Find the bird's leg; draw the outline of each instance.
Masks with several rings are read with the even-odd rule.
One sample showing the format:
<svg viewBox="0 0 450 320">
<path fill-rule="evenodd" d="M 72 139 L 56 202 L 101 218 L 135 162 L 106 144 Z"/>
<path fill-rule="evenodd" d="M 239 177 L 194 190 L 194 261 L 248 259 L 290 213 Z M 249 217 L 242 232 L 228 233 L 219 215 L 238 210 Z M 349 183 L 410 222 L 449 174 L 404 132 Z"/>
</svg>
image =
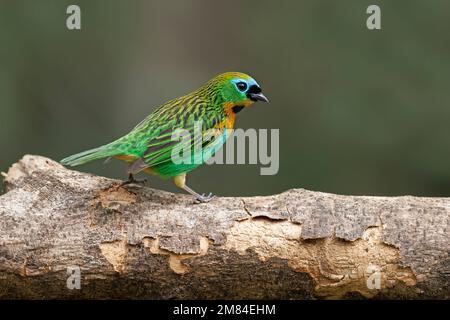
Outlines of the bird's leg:
<svg viewBox="0 0 450 320">
<path fill-rule="evenodd" d="M 128 185 L 131 184 L 145 185 L 147 181 L 147 179 L 138 180 L 133 177 L 135 176 L 131 173 L 129 173 L 128 180 L 123 182 L 121 185 L 122 186 Z"/>
<path fill-rule="evenodd" d="M 192 195 L 196 197 L 196 201 L 203 203 L 209 202 L 215 196 L 211 193 L 207 194 L 209 195 L 203 194 L 201 195 L 196 192 L 186 185 L 186 174 L 184 173 L 174 177 L 174 182 L 176 186 L 186 191 Z"/>
<path fill-rule="evenodd" d="M 182 189 L 195 196 L 197 201 L 201 203 L 206 203 L 213 199 L 214 197 L 214 196 L 211 192 L 208 194 L 203 194 L 201 195 L 196 192 L 186 185 L 182 188 Z"/>
</svg>

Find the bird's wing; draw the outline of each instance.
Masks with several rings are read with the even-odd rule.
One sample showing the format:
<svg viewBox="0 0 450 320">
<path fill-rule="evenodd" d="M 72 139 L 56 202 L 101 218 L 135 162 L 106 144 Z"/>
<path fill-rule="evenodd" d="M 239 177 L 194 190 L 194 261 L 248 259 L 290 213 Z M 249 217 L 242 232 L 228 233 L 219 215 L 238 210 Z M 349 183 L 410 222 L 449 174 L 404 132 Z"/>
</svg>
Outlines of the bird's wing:
<svg viewBox="0 0 450 320">
<path fill-rule="evenodd" d="M 222 136 L 223 130 L 221 125 L 224 121 L 224 115 L 205 101 L 196 98 L 195 101 L 189 100 L 185 101 L 181 100 L 177 104 L 159 108 L 153 113 L 146 123 L 138 126 L 151 125 L 157 128 L 157 133 L 150 138 L 147 143 L 147 148 L 140 159 L 131 164 L 128 170 L 131 173 L 136 173 L 146 168 L 162 164 L 173 160 L 172 153 L 177 145 L 177 150 L 191 150 L 195 156 L 200 156 L 196 150 L 207 148 L 216 145 L 221 145 L 217 138 Z"/>
</svg>

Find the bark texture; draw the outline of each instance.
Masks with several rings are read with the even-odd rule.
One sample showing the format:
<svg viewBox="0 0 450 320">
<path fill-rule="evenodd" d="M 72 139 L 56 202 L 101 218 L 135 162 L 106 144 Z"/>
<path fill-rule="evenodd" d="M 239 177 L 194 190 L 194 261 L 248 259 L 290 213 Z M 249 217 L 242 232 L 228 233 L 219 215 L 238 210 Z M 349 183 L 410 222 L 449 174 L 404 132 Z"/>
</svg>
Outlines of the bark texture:
<svg viewBox="0 0 450 320">
<path fill-rule="evenodd" d="M 345 196 L 295 189 L 274 196 L 231 198 L 217 198 L 206 204 L 193 204 L 192 197 L 146 188 L 129 186 L 121 187 L 119 181 L 70 170 L 49 159 L 38 156 L 25 156 L 4 175 L 5 193 L 0 198 L 0 298 L 150 298 L 159 299 L 236 298 L 273 299 L 360 298 L 423 298 L 448 299 L 450 295 L 449 225 L 450 198 L 389 197 Z M 66 282 L 75 283 L 68 272 L 74 268 L 80 267 L 80 289 L 69 289 Z"/>
</svg>

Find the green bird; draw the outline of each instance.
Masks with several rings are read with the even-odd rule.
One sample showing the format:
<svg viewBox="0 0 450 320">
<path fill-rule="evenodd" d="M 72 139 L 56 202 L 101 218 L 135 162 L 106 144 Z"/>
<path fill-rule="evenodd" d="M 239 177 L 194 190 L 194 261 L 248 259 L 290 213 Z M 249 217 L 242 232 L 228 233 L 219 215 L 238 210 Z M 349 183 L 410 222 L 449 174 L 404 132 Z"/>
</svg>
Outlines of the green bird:
<svg viewBox="0 0 450 320">
<path fill-rule="evenodd" d="M 60 162 L 65 165 L 76 166 L 95 160 L 105 158 L 115 158 L 127 162 L 128 181 L 123 184 L 136 183 L 142 182 L 134 179 L 134 175 L 140 172 L 150 173 L 165 178 L 173 177 L 176 186 L 195 196 L 198 202 L 207 202 L 213 198 L 212 194 L 199 194 L 186 185 L 186 174 L 201 165 L 216 153 L 222 146 L 230 135 L 234 126 L 236 113 L 258 101 L 268 102 L 257 82 L 247 74 L 236 72 L 228 72 L 219 75 L 210 80 L 198 89 L 184 96 L 169 101 L 154 109 L 152 113 L 148 116 L 126 135 L 106 145 L 67 157 Z"/>
</svg>

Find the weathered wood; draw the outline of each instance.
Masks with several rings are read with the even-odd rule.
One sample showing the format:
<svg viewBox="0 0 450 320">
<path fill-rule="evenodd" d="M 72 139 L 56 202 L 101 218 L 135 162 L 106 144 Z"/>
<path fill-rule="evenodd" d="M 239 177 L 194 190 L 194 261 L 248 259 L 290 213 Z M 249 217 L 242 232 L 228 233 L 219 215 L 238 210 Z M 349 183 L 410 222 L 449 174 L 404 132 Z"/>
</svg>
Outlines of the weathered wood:
<svg viewBox="0 0 450 320">
<path fill-rule="evenodd" d="M 193 204 L 190 196 L 165 192 L 148 188 L 120 187 L 118 181 L 70 170 L 49 159 L 38 156 L 26 156 L 4 174 L 6 192 L 0 199 L 0 298 L 226 298 L 312 299 L 317 298 L 449 298 L 449 226 L 450 198 L 383 197 L 344 196 L 297 189 L 267 197 L 217 198 L 206 204 Z M 67 267 L 79 266 L 81 271 L 81 289 L 68 289 L 66 285 L 68 276 Z"/>
</svg>

